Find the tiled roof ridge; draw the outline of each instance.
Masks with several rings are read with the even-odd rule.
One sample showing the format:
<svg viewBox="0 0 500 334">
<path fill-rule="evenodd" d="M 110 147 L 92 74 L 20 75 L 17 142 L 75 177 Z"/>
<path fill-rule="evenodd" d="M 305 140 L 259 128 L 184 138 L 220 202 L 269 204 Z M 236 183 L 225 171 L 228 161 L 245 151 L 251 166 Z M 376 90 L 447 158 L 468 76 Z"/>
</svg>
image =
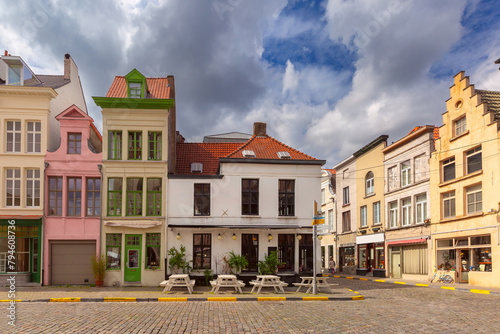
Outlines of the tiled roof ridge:
<svg viewBox="0 0 500 334">
<path fill-rule="evenodd" d="M 229 158 L 233 155 L 240 151 L 242 151 L 244 147 L 249 145 L 257 136 L 255 135 L 254 134 L 251 138 L 244 143 L 238 148 L 234 151 L 227 155 L 225 156 L 228 158 Z M 267 134 L 266 137 L 268 137 Z"/>
</svg>

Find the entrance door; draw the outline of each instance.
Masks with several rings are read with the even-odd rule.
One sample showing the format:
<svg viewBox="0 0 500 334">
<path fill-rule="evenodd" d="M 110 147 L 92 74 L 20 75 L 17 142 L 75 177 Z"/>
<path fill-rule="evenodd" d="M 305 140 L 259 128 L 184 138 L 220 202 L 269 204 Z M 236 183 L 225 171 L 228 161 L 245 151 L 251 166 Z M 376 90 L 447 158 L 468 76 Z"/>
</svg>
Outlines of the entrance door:
<svg viewBox="0 0 500 334">
<path fill-rule="evenodd" d="M 373 245 L 374 244 L 367 244 L 367 258 L 366 260 L 367 272 L 371 272 L 373 267 L 374 252 Z"/>
<path fill-rule="evenodd" d="M 126 260 L 126 264 L 124 272 L 124 282 L 141 282 L 141 241 L 142 235 L 126 235 L 125 250 Z"/>
<path fill-rule="evenodd" d="M 393 252 L 391 256 L 391 266 L 392 278 L 401 278 L 401 253 L 397 252 Z"/>
<path fill-rule="evenodd" d="M 248 266 L 242 270 L 244 271 L 249 271 L 254 272 L 258 271 L 258 238 L 259 234 L 242 234 L 242 247 L 241 254 L 246 258 L 248 262 Z"/>
<path fill-rule="evenodd" d="M 460 283 L 468 283 L 468 276 L 470 268 L 470 253 L 469 249 L 461 249 L 457 250 L 459 257 L 459 280 Z"/>
</svg>

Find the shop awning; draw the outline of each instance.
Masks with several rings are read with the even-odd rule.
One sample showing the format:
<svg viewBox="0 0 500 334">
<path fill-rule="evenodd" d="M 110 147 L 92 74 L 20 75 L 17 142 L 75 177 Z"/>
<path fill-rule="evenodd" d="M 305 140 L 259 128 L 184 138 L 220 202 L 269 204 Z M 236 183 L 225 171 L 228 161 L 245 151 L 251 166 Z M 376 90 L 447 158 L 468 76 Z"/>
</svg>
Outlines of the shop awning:
<svg viewBox="0 0 500 334">
<path fill-rule="evenodd" d="M 171 228 L 197 228 L 202 229 L 215 228 L 222 229 L 220 228 L 229 229 L 286 229 L 311 229 L 312 226 L 288 225 L 192 225 L 194 224 L 188 225 L 184 225 L 170 224 L 166 227 Z"/>
<path fill-rule="evenodd" d="M 427 238 L 419 238 L 417 239 L 401 240 L 387 241 L 387 244 L 388 246 L 401 244 L 414 244 L 427 243 Z"/>
<path fill-rule="evenodd" d="M 162 225 L 162 222 L 158 221 L 152 221 L 146 220 L 148 221 L 107 221 L 103 224 L 106 226 L 115 227 L 120 227 L 139 228 L 150 228 L 160 226 Z"/>
</svg>

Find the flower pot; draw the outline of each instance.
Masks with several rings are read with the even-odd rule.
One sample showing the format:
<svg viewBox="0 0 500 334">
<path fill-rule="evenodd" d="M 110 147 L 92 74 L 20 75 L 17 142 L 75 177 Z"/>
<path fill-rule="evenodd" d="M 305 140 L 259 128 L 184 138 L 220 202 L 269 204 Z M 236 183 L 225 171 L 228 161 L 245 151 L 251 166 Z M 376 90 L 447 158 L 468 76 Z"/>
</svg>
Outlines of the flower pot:
<svg viewBox="0 0 500 334">
<path fill-rule="evenodd" d="M 96 286 L 98 286 L 102 287 L 103 285 L 103 280 L 96 280 L 95 283 Z"/>
</svg>

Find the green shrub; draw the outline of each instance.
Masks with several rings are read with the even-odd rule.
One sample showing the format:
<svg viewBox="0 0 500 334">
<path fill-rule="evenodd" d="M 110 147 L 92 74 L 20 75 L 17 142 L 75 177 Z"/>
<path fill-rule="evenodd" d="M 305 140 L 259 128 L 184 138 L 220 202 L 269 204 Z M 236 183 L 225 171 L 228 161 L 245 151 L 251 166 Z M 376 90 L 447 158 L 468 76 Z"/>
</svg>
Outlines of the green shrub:
<svg viewBox="0 0 500 334">
<path fill-rule="evenodd" d="M 169 260 L 169 268 L 171 272 L 176 274 L 180 272 L 187 274 L 191 273 L 192 268 L 189 263 L 190 261 L 186 261 L 185 248 L 182 244 L 179 251 L 174 246 L 168 250 Z"/>
</svg>

